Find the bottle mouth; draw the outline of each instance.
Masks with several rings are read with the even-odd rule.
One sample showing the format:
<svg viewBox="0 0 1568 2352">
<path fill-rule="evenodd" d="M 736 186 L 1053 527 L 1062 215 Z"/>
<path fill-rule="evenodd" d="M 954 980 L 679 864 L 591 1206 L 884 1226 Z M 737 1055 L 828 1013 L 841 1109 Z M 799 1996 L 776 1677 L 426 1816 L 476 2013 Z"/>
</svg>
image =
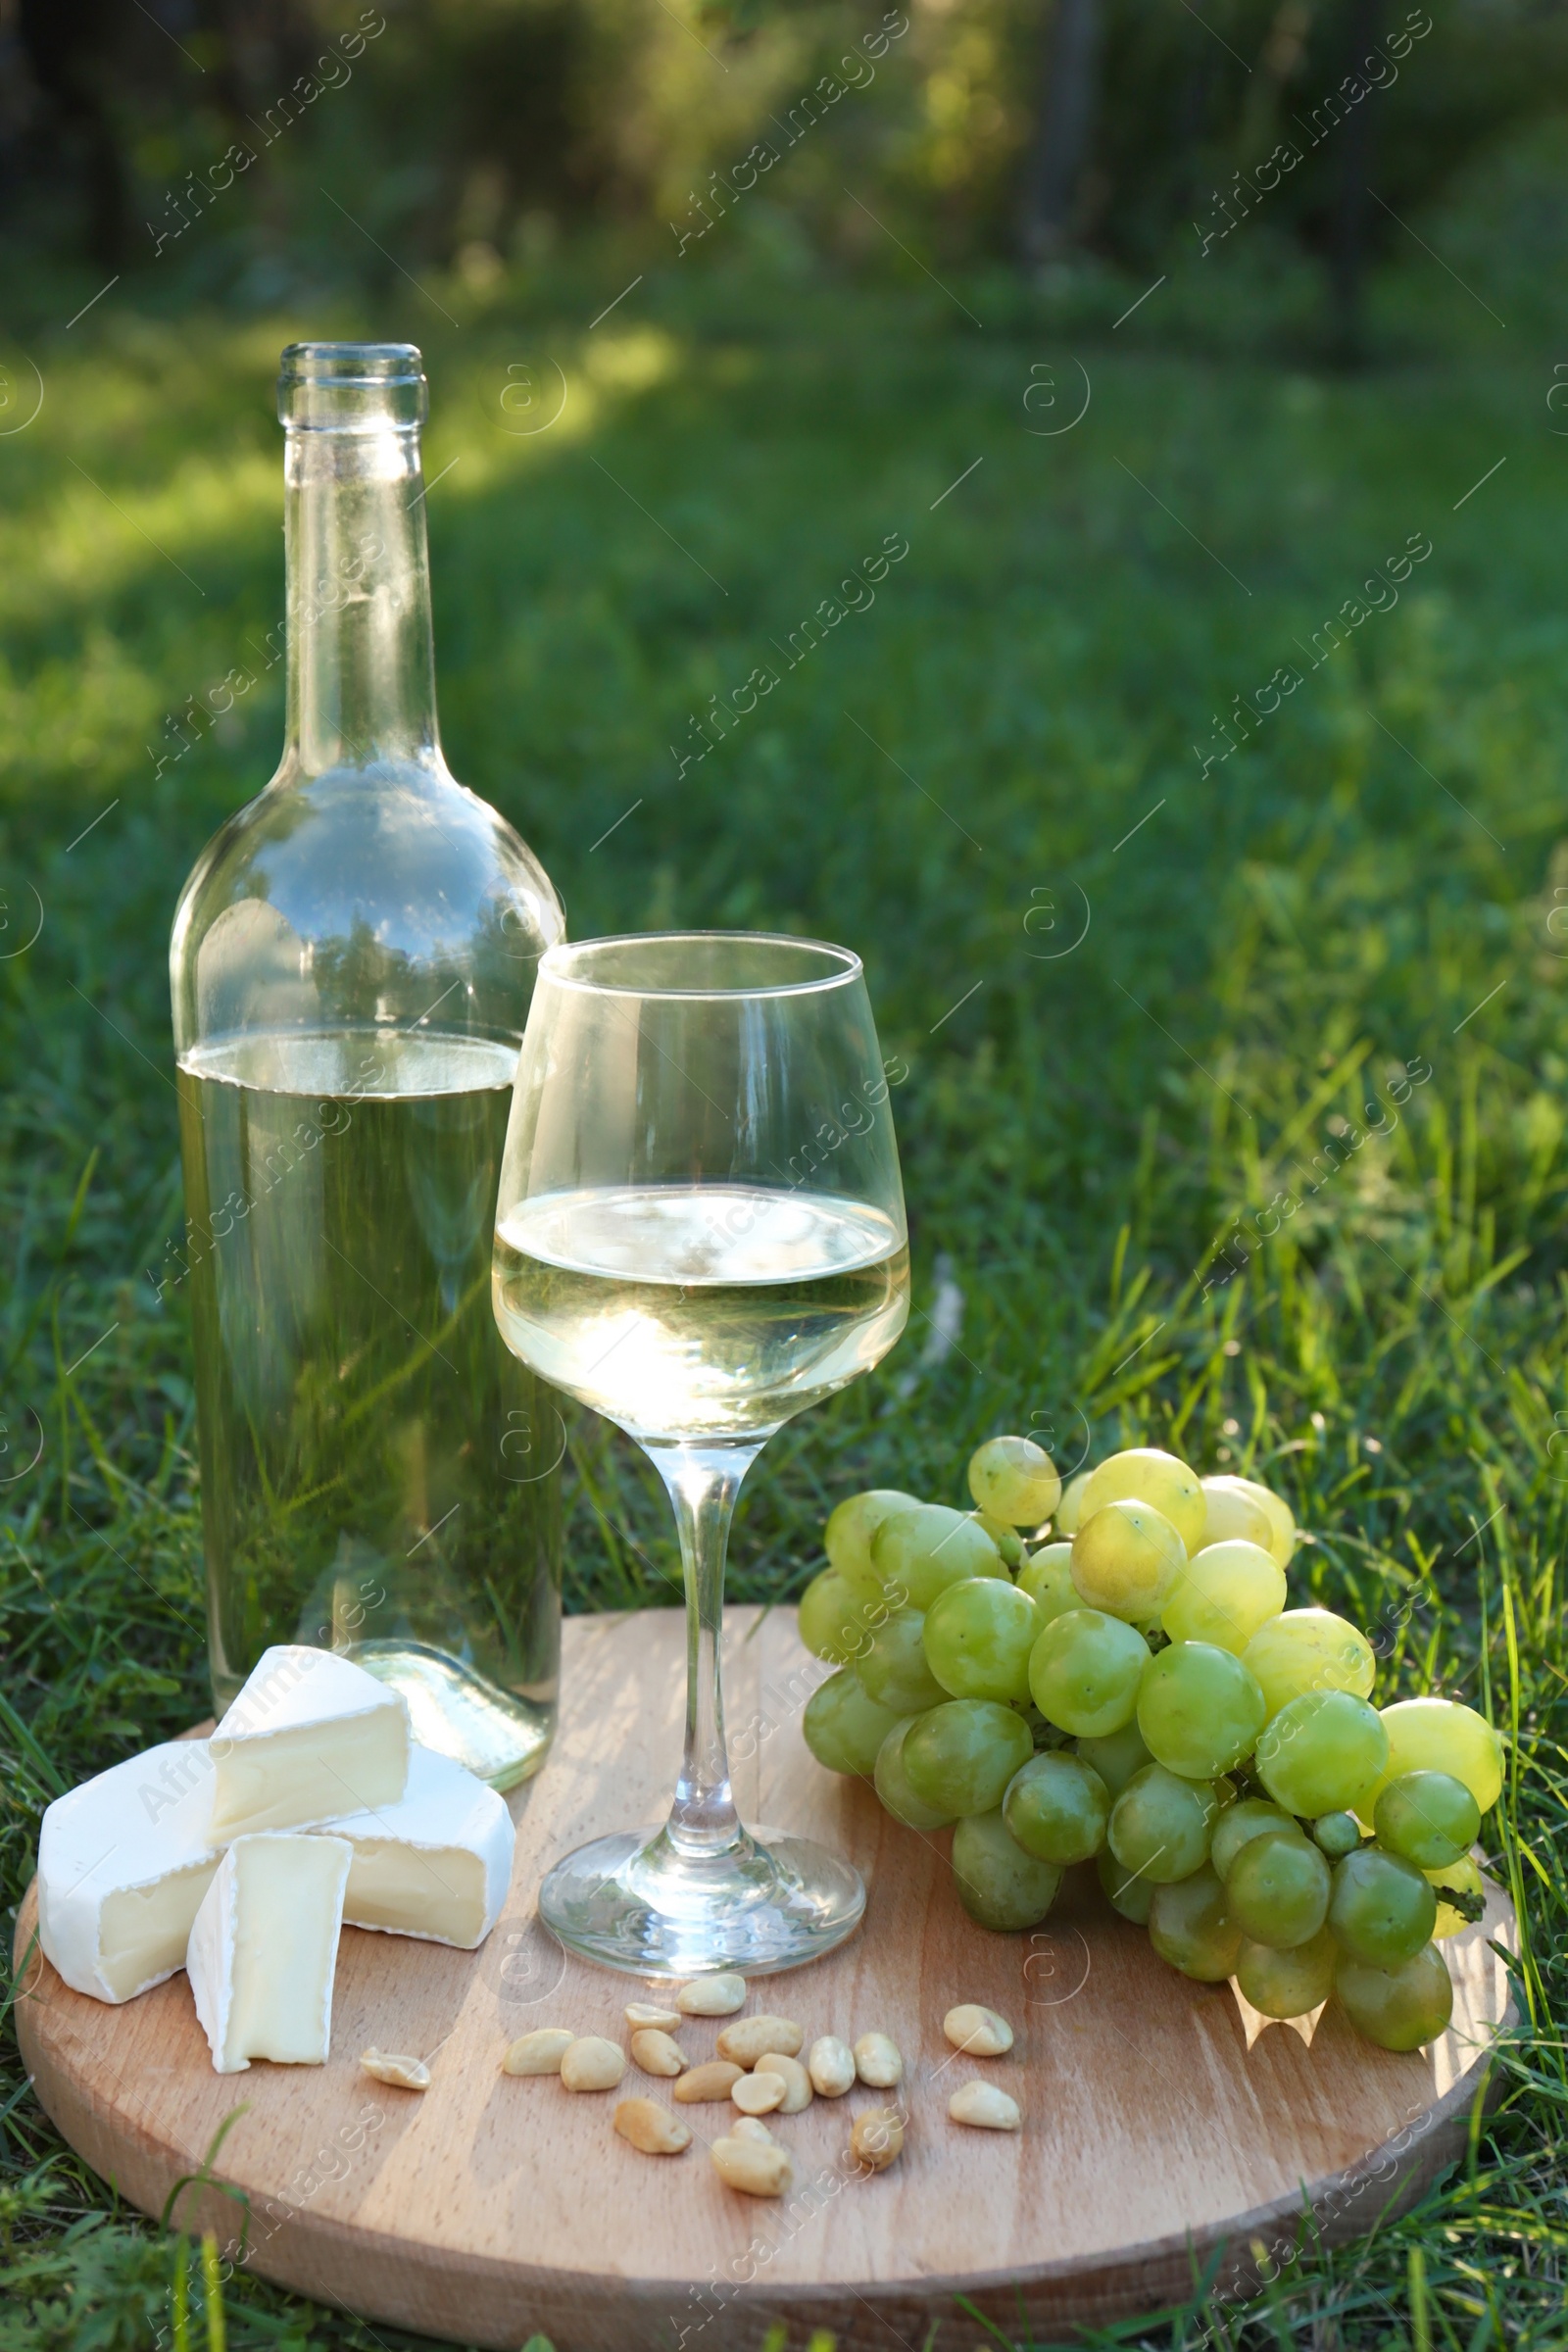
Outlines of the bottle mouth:
<svg viewBox="0 0 1568 2352">
<path fill-rule="evenodd" d="M 277 395 L 279 420 L 289 429 L 369 432 L 417 428 L 427 416 L 428 394 L 419 348 L 408 343 L 301 342 L 285 348 L 281 356 Z"/>
</svg>

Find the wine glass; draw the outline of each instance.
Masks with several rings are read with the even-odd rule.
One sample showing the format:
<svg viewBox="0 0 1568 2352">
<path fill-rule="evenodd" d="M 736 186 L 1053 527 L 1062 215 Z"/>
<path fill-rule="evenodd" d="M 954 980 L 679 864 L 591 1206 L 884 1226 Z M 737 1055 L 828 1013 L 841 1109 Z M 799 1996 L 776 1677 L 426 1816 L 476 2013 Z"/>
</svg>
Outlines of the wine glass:
<svg viewBox="0 0 1568 2352">
<path fill-rule="evenodd" d="M 517 1070 L 499 1193 L 494 1271 L 495 1315 L 508 1346 L 541 1376 L 600 1411 L 642 1446 L 666 1485 L 679 1528 L 687 1603 L 688 1692 L 683 1763 L 665 1826 L 601 1838 L 557 1864 L 541 1886 L 540 1916 L 566 1946 L 637 1975 L 779 1970 L 816 1957 L 855 1931 L 864 1907 L 864 1886 L 851 1864 L 801 1838 L 758 1842 L 738 1819 L 725 1751 L 719 1658 L 727 1532 L 743 1476 L 774 1430 L 877 1363 L 907 1320 L 908 1255 L 903 1194 L 880 1054 L 859 959 L 842 948 L 782 936 L 700 932 L 623 937 L 551 948 L 542 958 Z"/>
</svg>

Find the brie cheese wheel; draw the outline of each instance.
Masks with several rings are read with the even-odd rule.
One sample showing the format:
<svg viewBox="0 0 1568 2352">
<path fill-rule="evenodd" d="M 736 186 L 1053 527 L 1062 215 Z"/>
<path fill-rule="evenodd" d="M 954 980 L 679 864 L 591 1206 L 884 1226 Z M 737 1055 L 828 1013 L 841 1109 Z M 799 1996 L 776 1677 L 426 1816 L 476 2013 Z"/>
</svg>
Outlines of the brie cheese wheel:
<svg viewBox="0 0 1568 2352">
<path fill-rule="evenodd" d="M 401 1802 L 332 1820 L 321 1834 L 348 1840 L 353 1850 L 343 1913 L 345 1924 L 473 1949 L 485 1938 L 499 1916 L 510 1886 L 514 1841 L 513 1821 L 501 1796 L 455 1760 L 416 1744 L 412 1747 L 407 1788 Z"/>
<path fill-rule="evenodd" d="M 122 1761 L 48 1805 L 41 1823 L 37 1874 L 40 1946 L 55 1969 L 73 1989 L 111 2004 L 124 2002 L 182 1969 L 193 1920 L 218 1869 L 221 1847 L 209 1832 L 214 1769 L 207 1740 L 173 1740 Z"/>
<path fill-rule="evenodd" d="M 266 1650 L 209 1741 L 214 1767 L 211 1837 L 220 1845 L 242 1834 L 318 1824 L 340 1815 L 398 1802 L 405 1791 L 411 1740 L 406 1700 L 360 1666 L 328 1650 L 285 1643 Z"/>
<path fill-rule="evenodd" d="M 222 1858 L 191 1928 L 186 1963 L 197 2013 L 220 2075 L 248 2070 L 253 2057 L 288 2064 L 324 2064 L 329 2050 L 333 1982 L 352 1849 L 346 1840 L 329 1837 L 271 1832 L 240 1836 Z"/>
</svg>

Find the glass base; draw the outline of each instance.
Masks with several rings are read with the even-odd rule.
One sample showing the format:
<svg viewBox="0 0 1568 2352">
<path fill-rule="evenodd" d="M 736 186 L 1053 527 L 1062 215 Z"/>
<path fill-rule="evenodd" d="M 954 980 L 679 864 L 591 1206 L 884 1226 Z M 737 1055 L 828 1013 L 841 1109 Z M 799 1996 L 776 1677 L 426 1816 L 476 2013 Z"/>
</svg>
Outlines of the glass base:
<svg viewBox="0 0 1568 2352">
<path fill-rule="evenodd" d="M 767 1832 L 742 1839 L 716 1855 L 694 1857 L 680 1852 L 662 1829 L 615 1834 L 578 1848 L 549 1872 L 540 1888 L 539 1916 L 561 1942 L 580 1955 L 632 1975 L 687 1978 L 725 1969 L 756 1976 L 789 1969 L 819 1958 L 853 1934 L 864 1913 L 865 1886 L 854 1867 L 813 1842 Z"/>
<path fill-rule="evenodd" d="M 503 1691 L 442 1652 L 409 1642 L 370 1642 L 346 1644 L 342 1653 L 404 1696 L 409 1708 L 413 1737 L 418 1744 L 451 1757 L 503 1792 L 537 1772 L 547 1755 L 555 1731 L 556 1707 Z"/>
</svg>

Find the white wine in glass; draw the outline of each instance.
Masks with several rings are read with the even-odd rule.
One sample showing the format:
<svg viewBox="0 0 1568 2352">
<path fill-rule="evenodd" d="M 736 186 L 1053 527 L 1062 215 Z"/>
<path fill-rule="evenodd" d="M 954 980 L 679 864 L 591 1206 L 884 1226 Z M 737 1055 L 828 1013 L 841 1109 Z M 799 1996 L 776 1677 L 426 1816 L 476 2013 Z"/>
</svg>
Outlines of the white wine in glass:
<svg viewBox="0 0 1568 2352">
<path fill-rule="evenodd" d="M 603 1838 L 558 1864 L 541 1887 L 541 1917 L 567 1945 L 637 1974 L 777 1970 L 819 1955 L 854 1930 L 863 1909 L 863 1886 L 850 1864 L 800 1838 L 759 1843 L 739 1822 L 728 1782 L 718 1660 L 724 1557 L 733 1504 L 745 1472 L 774 1429 L 876 1364 L 899 1336 L 907 1315 L 908 1258 L 902 1190 L 877 1040 L 858 957 L 818 943 L 752 935 L 679 934 L 593 942 L 551 950 L 544 957 L 518 1070 L 500 1191 L 495 1254 L 495 1315 L 508 1346 L 538 1374 L 603 1413 L 640 1443 L 664 1478 L 680 1529 L 689 1614 L 686 1754 L 665 1827 Z"/>
</svg>

